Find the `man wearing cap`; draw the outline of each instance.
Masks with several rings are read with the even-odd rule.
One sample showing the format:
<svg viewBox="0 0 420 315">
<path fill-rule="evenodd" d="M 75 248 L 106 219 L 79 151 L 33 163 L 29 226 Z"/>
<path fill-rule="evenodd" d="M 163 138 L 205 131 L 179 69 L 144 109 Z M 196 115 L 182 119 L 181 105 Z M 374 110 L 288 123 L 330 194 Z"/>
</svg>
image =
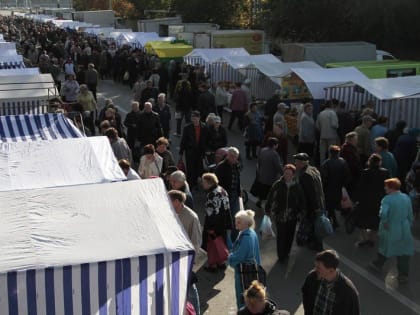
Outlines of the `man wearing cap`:
<svg viewBox="0 0 420 315">
<path fill-rule="evenodd" d="M 317 168 L 309 165 L 310 157 L 305 153 L 298 153 L 293 156 L 298 173 L 297 174 L 298 181 L 305 195 L 306 207 L 306 218 L 311 227 L 312 232 L 310 233 L 308 241 L 308 247 L 315 250 L 320 251 L 323 249 L 322 240 L 316 238 L 314 231 L 314 223 L 317 217 L 325 207 L 325 202 L 321 176 Z"/>
<path fill-rule="evenodd" d="M 354 131 L 356 132 L 358 141 L 357 142 L 357 147 L 360 157 L 362 168 L 364 167 L 372 151 L 370 131 L 371 126 L 376 121 L 370 115 L 366 115 L 362 117 L 362 121 L 361 125 L 357 126 Z"/>
<path fill-rule="evenodd" d="M 181 159 L 185 151 L 186 170 L 188 182 L 192 188 L 197 187 L 197 178 L 201 176 L 203 172 L 203 158 L 208 136 L 208 129 L 204 123 L 200 122 L 200 111 L 192 111 L 191 118 L 192 123 L 186 125 L 183 130 L 180 145 L 179 155 Z"/>
<path fill-rule="evenodd" d="M 319 150 L 320 152 L 320 159 L 319 164 L 320 162 L 320 166 L 326 158 L 328 150 L 331 145 L 336 145 L 338 141 L 338 135 L 337 131 L 338 127 L 338 118 L 336 112 L 332 108 L 332 101 L 327 101 L 325 105 L 325 109 L 321 112 L 319 114 L 316 121 L 316 126 L 320 134 Z"/>
</svg>

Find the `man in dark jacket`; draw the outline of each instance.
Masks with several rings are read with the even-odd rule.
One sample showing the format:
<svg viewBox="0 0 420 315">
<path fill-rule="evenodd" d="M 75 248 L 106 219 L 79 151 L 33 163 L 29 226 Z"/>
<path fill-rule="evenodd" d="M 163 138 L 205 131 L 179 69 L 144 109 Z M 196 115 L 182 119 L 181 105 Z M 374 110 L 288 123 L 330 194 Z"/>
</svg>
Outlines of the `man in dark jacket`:
<svg viewBox="0 0 420 315">
<path fill-rule="evenodd" d="M 322 164 L 320 169 L 325 196 L 326 209 L 330 219 L 333 224 L 334 228 L 338 227 L 338 224 L 335 211 L 341 209 L 342 188 L 348 185 L 351 179 L 351 175 L 347 163 L 343 158 L 339 157 L 340 147 L 334 145 L 329 147 L 329 158 Z"/>
<path fill-rule="evenodd" d="M 306 278 L 302 290 L 302 297 L 305 315 L 321 314 L 324 315 L 360 315 L 359 299 L 359 295 L 357 290 L 350 279 L 345 276 L 341 271 L 337 269 L 339 262 L 339 258 L 336 252 L 332 250 L 327 250 L 317 254 L 315 260 L 315 269 L 310 272 Z"/>
<path fill-rule="evenodd" d="M 227 150 L 227 154 L 225 159 L 217 165 L 215 172 L 219 180 L 219 185 L 225 189 L 228 194 L 229 198 L 230 209 L 232 218 L 234 218 L 237 212 L 240 210 L 239 199 L 241 195 L 240 167 L 239 158 L 239 151 L 236 147 L 231 147 Z M 235 241 L 238 234 L 238 232 L 236 229 L 232 231 L 231 237 L 232 241 Z"/>
<path fill-rule="evenodd" d="M 306 219 L 311 228 L 311 232 L 308 236 L 308 247 L 315 250 L 320 251 L 323 249 L 322 240 L 317 238 L 314 231 L 314 223 L 317 218 L 325 208 L 324 194 L 322 184 L 321 176 L 317 168 L 309 165 L 309 156 L 305 153 L 299 153 L 293 156 L 298 174 L 298 183 L 300 184 L 305 196 L 306 210 Z"/>
<path fill-rule="evenodd" d="M 142 147 L 148 144 L 155 144 L 157 139 L 162 136 L 162 130 L 160 122 L 159 115 L 152 111 L 152 105 L 149 101 L 144 104 L 144 110 L 139 116 L 137 127 L 138 127 L 137 135 Z"/>
<path fill-rule="evenodd" d="M 139 103 L 135 101 L 134 100 L 131 104 L 132 109 L 126 116 L 124 121 L 124 125 L 127 129 L 127 143 L 131 150 L 133 150 L 134 149 L 135 141 L 137 137 L 138 126 L 138 122 L 140 118 L 141 113 L 139 109 Z"/>
<path fill-rule="evenodd" d="M 385 138 L 387 138 L 389 142 L 389 146 L 388 148 L 390 152 L 393 152 L 394 150 L 395 145 L 399 137 L 404 134 L 404 129 L 406 128 L 407 124 L 405 121 L 398 121 L 396 124 L 395 128 L 390 130 L 385 134 Z"/>
<path fill-rule="evenodd" d="M 340 156 L 346 161 L 350 171 L 351 179 L 348 183 L 346 187 L 349 194 L 352 199 L 354 196 L 354 192 L 359 181 L 360 175 L 361 175 L 362 167 L 359 154 L 357 150 L 357 134 L 354 132 L 350 132 L 345 135 L 345 141 L 341 149 Z"/>
<path fill-rule="evenodd" d="M 215 104 L 215 96 L 210 92 L 208 86 L 204 83 L 200 85 L 199 90 L 200 95 L 199 93 L 197 100 L 197 107 L 200 112 L 201 116 L 201 122 L 205 122 L 208 115 L 208 114 L 212 113 L 216 113 L 217 111 Z"/>
<path fill-rule="evenodd" d="M 167 139 L 169 139 L 170 135 L 170 131 L 171 113 L 170 107 L 167 103 L 166 100 L 166 96 L 164 93 L 160 93 L 158 96 L 157 104 L 156 105 L 153 109 L 154 112 L 158 113 L 162 127 L 163 132 L 163 136 Z"/>
<path fill-rule="evenodd" d="M 191 188 L 197 187 L 197 178 L 201 176 L 203 172 L 203 160 L 208 134 L 208 129 L 204 123 L 200 122 L 200 112 L 194 110 L 191 115 L 191 119 L 192 123 L 186 125 L 183 130 L 180 145 L 179 155 L 181 159 L 185 151 L 185 158 L 186 166 L 187 180 Z"/>
</svg>

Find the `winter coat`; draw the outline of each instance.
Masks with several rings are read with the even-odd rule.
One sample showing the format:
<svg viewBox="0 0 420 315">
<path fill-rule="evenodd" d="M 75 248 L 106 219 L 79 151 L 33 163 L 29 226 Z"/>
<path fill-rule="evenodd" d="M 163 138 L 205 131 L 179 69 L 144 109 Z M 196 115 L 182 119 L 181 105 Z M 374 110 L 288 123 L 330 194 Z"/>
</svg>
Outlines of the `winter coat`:
<svg viewBox="0 0 420 315">
<path fill-rule="evenodd" d="M 230 211 L 229 200 L 228 194 L 225 189 L 220 186 L 215 186 L 210 189 L 207 194 L 207 198 L 205 204 L 205 214 L 203 232 L 203 237 L 202 248 L 207 251 L 207 242 L 209 235 L 210 231 L 215 237 L 222 236 L 225 240 L 227 235 L 226 231 L 232 229 L 233 229 L 233 223 Z"/>
<path fill-rule="evenodd" d="M 274 215 L 276 222 L 280 222 L 283 223 L 296 220 L 298 216 L 302 215 L 305 209 L 305 197 L 303 193 L 302 189 L 298 183 L 292 182 L 290 186 L 287 185 L 283 178 L 275 182 L 271 188 L 267 198 L 267 201 L 265 207 L 266 213 L 271 213 Z"/>
<path fill-rule="evenodd" d="M 203 92 L 198 95 L 197 102 L 197 107 L 200 112 L 201 120 L 205 121 L 208 115 L 208 114 L 217 112 L 215 104 L 215 98 L 213 94 L 209 91 L 208 90 L 204 92 Z"/>
<path fill-rule="evenodd" d="M 307 166 L 300 170 L 298 176 L 298 182 L 302 189 L 305 197 L 306 214 L 310 220 L 314 220 L 316 217 L 316 212 L 325 209 L 325 202 L 322 184 L 321 176 L 319 172 L 315 167 L 311 166 Z"/>
<path fill-rule="evenodd" d="M 334 303 L 331 315 L 360 315 L 359 295 L 351 280 L 340 272 L 338 274 L 338 278 L 335 282 L 334 286 L 334 290 L 336 294 Z M 306 278 L 302 290 L 302 297 L 305 315 L 311 315 L 313 314 L 315 302 L 321 281 L 318 277 L 316 271 L 312 270 Z"/>
<path fill-rule="evenodd" d="M 381 168 L 368 168 L 363 170 L 360 178 L 358 187 L 357 188 L 356 199 L 360 203 L 357 207 L 356 220 L 356 225 L 360 228 L 378 230 L 379 219 L 378 215 L 381 201 L 385 194 L 384 187 L 384 182 L 389 176 L 388 170 Z"/>
<path fill-rule="evenodd" d="M 208 130 L 208 135 L 207 144 L 206 146 L 208 151 L 215 152 L 217 149 L 222 148 L 227 146 L 227 134 L 226 129 L 222 126 L 221 125 L 217 131 L 214 127 L 215 126 L 210 126 Z"/>
<path fill-rule="evenodd" d="M 275 303 L 271 301 L 267 300 L 266 301 L 265 310 L 264 308 L 263 312 L 257 314 L 253 313 L 252 313 L 245 307 L 239 310 L 237 314 L 238 315 L 290 315 L 290 313 L 286 311 L 277 309 Z"/>
<path fill-rule="evenodd" d="M 245 121 L 244 121 L 246 130 L 245 137 L 247 141 L 254 143 L 261 143 L 263 139 L 263 116 L 257 111 L 254 112 L 248 111 L 245 116 Z"/>
<path fill-rule="evenodd" d="M 274 149 L 269 147 L 264 147 L 266 148 L 261 149 L 258 157 L 257 172 L 258 178 L 258 182 L 262 184 L 271 186 L 275 181 L 279 179 L 283 172 L 282 169 L 282 162 L 279 155 Z"/>
<path fill-rule="evenodd" d="M 347 188 L 351 190 L 356 186 L 359 181 L 360 176 L 361 174 L 362 168 L 360 160 L 360 157 L 356 147 L 349 143 L 345 142 L 342 147 L 341 149 L 340 156 L 346 161 L 350 171 L 351 175 L 351 181 L 348 186 Z"/>
<path fill-rule="evenodd" d="M 411 201 L 408 195 L 404 194 L 399 191 L 394 193 L 389 194 L 382 199 L 379 217 L 380 215 L 380 222 L 378 234 L 379 240 L 378 252 L 386 257 L 399 256 L 412 256 L 414 253 L 413 237 L 411 231 L 411 226 L 413 222 L 413 214 Z M 388 228 L 385 228 L 384 224 L 388 224 Z"/>
<path fill-rule="evenodd" d="M 139 140 L 143 146 L 149 144 L 154 144 L 158 138 L 162 136 L 162 130 L 159 115 L 154 112 L 142 112 L 139 116 L 137 127 L 137 134 Z"/>
<path fill-rule="evenodd" d="M 326 209 L 331 210 L 339 210 L 341 206 L 342 188 L 346 186 L 350 182 L 351 178 L 351 174 L 346 161 L 342 158 L 330 158 L 325 161 L 321 166 L 320 171 L 325 195 Z"/>
</svg>

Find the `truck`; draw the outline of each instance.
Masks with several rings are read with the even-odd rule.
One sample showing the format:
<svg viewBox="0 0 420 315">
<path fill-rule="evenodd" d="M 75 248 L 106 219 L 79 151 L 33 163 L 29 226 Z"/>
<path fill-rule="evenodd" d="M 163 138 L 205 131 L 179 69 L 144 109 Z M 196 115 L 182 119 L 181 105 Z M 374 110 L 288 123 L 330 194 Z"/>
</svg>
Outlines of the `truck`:
<svg viewBox="0 0 420 315">
<path fill-rule="evenodd" d="M 116 20 L 115 17 L 115 12 L 112 10 L 98 10 L 96 11 L 77 11 L 72 14 L 73 16 L 73 20 L 88 23 L 90 23 L 94 25 L 98 25 L 102 27 L 115 27 Z"/>
<path fill-rule="evenodd" d="M 359 61 L 373 61 L 377 60 L 376 44 L 360 41 L 354 41 L 352 42 L 330 42 L 326 43 L 322 42 L 318 43 L 288 43 L 281 45 L 281 49 L 282 61 L 287 62 L 312 61 L 317 62 L 320 66 L 324 66 L 328 63 Z"/>
<path fill-rule="evenodd" d="M 137 25 L 138 31 L 141 32 L 153 32 L 157 33 L 161 36 L 168 36 L 168 34 L 164 34 L 166 29 L 166 33 L 167 31 L 167 26 L 170 25 L 177 25 L 182 24 L 182 17 L 180 16 L 176 16 L 174 17 L 157 18 L 153 19 L 144 19 L 138 20 Z"/>
<path fill-rule="evenodd" d="M 396 77 L 411 76 L 420 75 L 420 62 L 416 61 L 385 60 L 383 61 L 363 61 L 353 62 L 331 63 L 326 64 L 326 68 L 349 67 L 351 66 L 357 68 L 361 72 L 371 79 L 387 78 Z"/>
<path fill-rule="evenodd" d="M 219 30 L 215 31 L 210 31 L 210 48 L 243 48 L 247 50 L 249 54 L 261 54 L 265 53 L 265 32 L 261 30 Z"/>
</svg>

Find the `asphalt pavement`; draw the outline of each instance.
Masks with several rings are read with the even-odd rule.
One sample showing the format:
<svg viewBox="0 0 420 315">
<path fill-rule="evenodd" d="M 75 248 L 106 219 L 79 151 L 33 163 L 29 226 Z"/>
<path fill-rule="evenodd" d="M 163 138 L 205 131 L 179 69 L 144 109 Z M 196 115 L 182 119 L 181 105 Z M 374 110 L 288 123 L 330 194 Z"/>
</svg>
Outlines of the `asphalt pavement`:
<svg viewBox="0 0 420 315">
<path fill-rule="evenodd" d="M 383 273 L 379 274 L 372 271 L 367 268 L 368 263 L 376 256 L 376 248 L 359 248 L 354 245 L 358 239 L 357 231 L 350 235 L 340 227 L 336 233 L 325 240 L 324 247 L 336 249 L 340 256 L 340 270 L 353 281 L 359 292 L 360 296 L 361 313 L 368 315 L 409 315 L 420 314 L 420 241 L 416 239 L 415 244 L 416 250 L 411 262 L 410 276 L 409 283 L 400 286 L 396 278 L 396 261 L 392 259 L 386 263 Z M 268 291 L 271 298 L 276 301 L 279 307 L 297 315 L 303 314 L 300 290 L 306 275 L 312 269 L 315 252 L 303 247 L 293 246 L 291 254 L 286 264 L 277 263 L 275 239 L 261 240 L 262 264 L 268 275 Z M 199 254 L 194 268 L 197 272 L 199 280 L 198 286 L 201 300 L 202 314 L 215 315 L 228 314 L 230 308 L 235 306 L 233 269 L 229 268 L 217 273 L 207 273 L 203 268 L 206 262 L 206 257 L 204 253 Z M 111 98 L 123 117 L 130 111 L 131 93 L 128 87 L 105 79 L 100 83 L 98 96 L 99 108 L 103 108 L 104 98 Z M 247 191 L 251 187 L 255 174 L 255 160 L 244 160 L 244 166 L 241 176 L 243 186 Z M 244 155 L 244 144 L 242 133 L 234 127 L 232 132 L 228 132 L 229 145 L 237 146 Z M 202 191 L 194 192 L 196 208 L 201 220 L 204 216 L 202 207 L 205 196 Z M 251 197 L 246 207 L 255 210 L 257 214 L 257 228 L 263 212 L 255 206 L 255 199 Z M 171 149 L 177 159 L 179 139 L 171 135 Z M 417 238 L 420 234 L 420 223 L 416 221 L 415 232 Z"/>
</svg>

